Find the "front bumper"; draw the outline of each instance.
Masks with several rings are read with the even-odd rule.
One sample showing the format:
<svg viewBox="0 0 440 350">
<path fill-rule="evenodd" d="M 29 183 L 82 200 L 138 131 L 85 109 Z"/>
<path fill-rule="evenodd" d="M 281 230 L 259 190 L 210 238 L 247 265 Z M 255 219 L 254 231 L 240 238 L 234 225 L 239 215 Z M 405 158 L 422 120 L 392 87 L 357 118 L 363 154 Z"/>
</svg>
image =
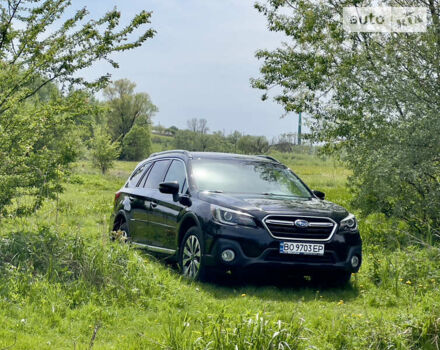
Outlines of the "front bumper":
<svg viewBox="0 0 440 350">
<path fill-rule="evenodd" d="M 358 272 L 362 262 L 362 243 L 359 232 L 342 234 L 337 232 L 328 242 L 315 242 L 325 245 L 325 252 L 323 256 L 311 255 L 302 255 L 280 254 L 279 250 L 280 242 L 290 242 L 286 239 L 275 239 L 263 228 L 250 229 L 246 228 L 221 226 L 215 230 L 213 235 L 208 233 L 205 258 L 205 265 L 228 270 L 257 269 L 285 269 L 291 272 L 313 272 L 333 270 L 340 270 L 352 272 Z M 235 259 L 230 262 L 226 262 L 220 257 L 224 249 L 232 249 L 235 254 Z M 356 267 L 352 267 L 351 258 L 356 255 L 359 259 L 359 263 Z M 312 240 L 303 243 L 314 243 Z"/>
</svg>

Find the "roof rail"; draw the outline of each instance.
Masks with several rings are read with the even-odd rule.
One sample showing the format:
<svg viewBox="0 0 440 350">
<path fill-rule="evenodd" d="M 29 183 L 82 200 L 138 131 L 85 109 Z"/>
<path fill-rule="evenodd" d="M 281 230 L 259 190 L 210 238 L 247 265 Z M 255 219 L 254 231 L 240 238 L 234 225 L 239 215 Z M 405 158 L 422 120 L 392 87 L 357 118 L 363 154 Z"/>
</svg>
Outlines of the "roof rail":
<svg viewBox="0 0 440 350">
<path fill-rule="evenodd" d="M 265 155 L 257 155 L 257 157 L 265 158 L 276 162 L 279 163 L 280 163 L 277 159 L 271 156 Z"/>
<path fill-rule="evenodd" d="M 190 154 L 190 152 L 186 150 L 166 150 L 168 151 L 157 152 L 150 155 L 149 158 L 160 155 L 176 153 L 179 153 L 184 154 L 189 156 Z"/>
</svg>

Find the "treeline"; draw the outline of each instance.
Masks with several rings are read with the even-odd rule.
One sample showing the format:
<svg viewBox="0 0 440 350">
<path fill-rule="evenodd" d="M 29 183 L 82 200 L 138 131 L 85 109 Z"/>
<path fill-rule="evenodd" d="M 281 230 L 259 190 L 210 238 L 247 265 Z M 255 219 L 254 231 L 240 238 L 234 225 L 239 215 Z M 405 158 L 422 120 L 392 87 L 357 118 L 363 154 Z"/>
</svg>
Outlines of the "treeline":
<svg viewBox="0 0 440 350">
<path fill-rule="evenodd" d="M 109 83 L 103 90 L 102 98 L 98 99 L 93 93 L 81 91 L 72 92 L 72 97 L 76 94 L 81 97 L 84 110 L 68 123 L 61 123 L 58 128 L 62 128 L 60 132 L 59 140 L 67 139 L 64 144 L 69 146 L 72 152 L 71 159 L 89 159 L 104 174 L 111 168 L 115 160 L 139 161 L 148 157 L 153 151 L 171 149 L 183 149 L 191 151 L 229 152 L 247 154 L 263 154 L 272 149 L 287 152 L 291 152 L 296 141 L 296 134 L 284 134 L 270 141 L 264 136 L 256 136 L 243 134 L 238 131 L 227 134 L 221 131 L 210 132 L 207 120 L 194 118 L 187 121 L 187 129 L 180 129 L 174 126 L 167 128 L 158 125 L 153 127 L 152 122 L 154 116 L 158 110 L 147 93 L 143 92 L 135 92 L 136 84 L 126 79 L 121 79 Z M 49 101 L 55 96 L 62 100 L 67 98 L 56 84 L 50 83 L 38 91 L 33 101 Z M 54 140 L 58 138 L 53 135 Z"/>
<path fill-rule="evenodd" d="M 249 154 L 264 154 L 271 150 L 275 150 L 283 152 L 292 152 L 297 144 L 297 138 L 295 133 L 287 133 L 274 138 L 270 141 L 264 136 L 247 135 L 237 131 L 227 134 L 222 131 L 215 131 L 210 134 L 207 119 L 200 119 L 194 118 L 187 121 L 187 129 L 180 129 L 174 126 L 168 128 L 158 125 L 152 127 L 152 143 L 160 146 L 156 148 L 160 150 L 173 149 L 183 149 L 191 151 L 222 152 Z"/>
</svg>

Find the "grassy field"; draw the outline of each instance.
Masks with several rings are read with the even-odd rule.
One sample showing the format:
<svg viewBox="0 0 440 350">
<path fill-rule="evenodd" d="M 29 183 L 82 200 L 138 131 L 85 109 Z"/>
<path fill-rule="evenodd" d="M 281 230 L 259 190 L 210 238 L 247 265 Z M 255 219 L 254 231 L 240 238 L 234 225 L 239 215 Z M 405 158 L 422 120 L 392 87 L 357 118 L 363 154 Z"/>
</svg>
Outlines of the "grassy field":
<svg viewBox="0 0 440 350">
<path fill-rule="evenodd" d="M 440 286 L 439 258 L 434 251 L 422 250 L 409 246 L 399 247 L 395 226 L 379 216 L 363 219 L 360 225 L 365 244 L 364 264 L 360 272 L 353 277 L 351 286 L 344 289 L 317 288 L 306 281 L 290 281 L 286 283 L 274 283 L 269 280 L 237 282 L 232 280 L 206 284 L 192 283 L 182 279 L 174 269 L 138 250 L 108 241 L 108 220 L 112 205 L 114 192 L 122 185 L 135 164 L 119 161 L 106 177 L 101 175 L 85 161 L 77 164 L 63 194 L 56 200 L 46 202 L 43 208 L 30 218 L 3 220 L 0 232 L 0 349 L 289 349 L 438 349 L 440 342 Z M 276 154 L 313 188 L 325 191 L 330 200 L 349 207 L 350 194 L 346 186 L 348 171 L 331 159 L 323 160 L 311 155 L 288 156 Z"/>
</svg>

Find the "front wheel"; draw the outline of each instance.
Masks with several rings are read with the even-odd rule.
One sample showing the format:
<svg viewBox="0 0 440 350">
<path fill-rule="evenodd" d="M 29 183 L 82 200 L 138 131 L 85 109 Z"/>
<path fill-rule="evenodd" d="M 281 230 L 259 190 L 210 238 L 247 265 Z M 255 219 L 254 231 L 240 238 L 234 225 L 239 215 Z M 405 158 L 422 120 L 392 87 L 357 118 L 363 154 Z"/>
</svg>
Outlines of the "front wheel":
<svg viewBox="0 0 440 350">
<path fill-rule="evenodd" d="M 181 271 L 182 275 L 192 280 L 204 280 L 206 276 L 206 268 L 203 261 L 204 245 L 201 234 L 198 228 L 192 227 L 194 228 L 189 229 L 182 240 L 180 247 L 179 256 L 179 264 Z"/>
</svg>

